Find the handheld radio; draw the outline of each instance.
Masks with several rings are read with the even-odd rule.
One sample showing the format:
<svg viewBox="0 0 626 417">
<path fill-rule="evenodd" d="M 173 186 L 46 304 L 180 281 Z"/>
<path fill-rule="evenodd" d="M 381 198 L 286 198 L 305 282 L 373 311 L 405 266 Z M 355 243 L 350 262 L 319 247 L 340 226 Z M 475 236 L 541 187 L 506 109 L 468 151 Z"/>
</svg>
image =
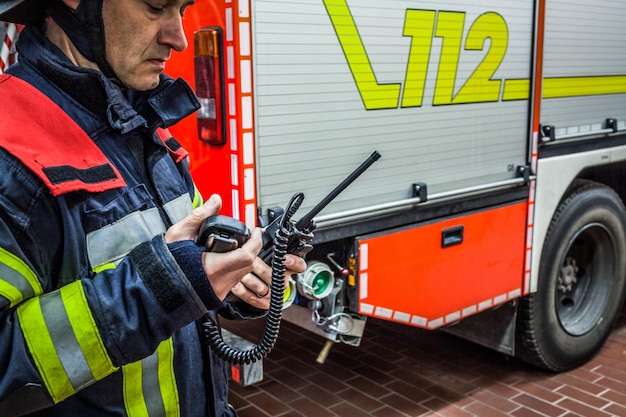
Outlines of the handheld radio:
<svg viewBox="0 0 626 417">
<path fill-rule="evenodd" d="M 249 364 L 266 356 L 273 347 L 277 339 L 282 313 L 284 288 L 285 258 L 287 253 L 305 256 L 312 248 L 313 232 L 315 228 L 314 217 L 376 161 L 382 156 L 376 150 L 356 169 L 311 210 L 295 223 L 292 219 L 304 199 L 304 194 L 300 192 L 294 194 L 282 214 L 278 216 L 267 226 L 263 230 L 263 246 L 258 256 L 272 267 L 272 274 L 270 304 L 263 336 L 258 345 L 251 349 L 241 350 L 231 347 L 223 340 L 219 327 L 213 318 L 207 317 L 202 324 L 202 330 L 209 345 L 220 358 L 234 364 Z M 242 222 L 227 216 L 215 215 L 206 219 L 201 226 L 196 243 L 204 247 L 207 251 L 224 252 L 239 248 L 250 236 L 250 231 Z"/>
</svg>

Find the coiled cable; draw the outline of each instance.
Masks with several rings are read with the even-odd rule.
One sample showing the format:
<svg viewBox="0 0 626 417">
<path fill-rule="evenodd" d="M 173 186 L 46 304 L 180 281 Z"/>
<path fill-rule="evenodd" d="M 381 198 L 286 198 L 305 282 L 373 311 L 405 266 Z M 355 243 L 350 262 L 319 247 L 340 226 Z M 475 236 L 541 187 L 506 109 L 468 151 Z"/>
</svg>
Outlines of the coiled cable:
<svg viewBox="0 0 626 417">
<path fill-rule="evenodd" d="M 245 350 L 239 350 L 227 344 L 224 340 L 217 322 L 211 318 L 206 319 L 202 324 L 202 330 L 205 340 L 216 355 L 227 362 L 240 365 L 253 363 L 265 357 L 273 348 L 277 340 L 282 316 L 284 289 L 284 277 L 286 270 L 285 263 L 291 236 L 294 236 L 294 226 L 290 221 L 304 199 L 303 193 L 296 193 L 290 201 L 285 212 L 280 220 L 278 228 L 273 239 L 273 244 L 271 261 L 272 275 L 270 289 L 270 305 L 266 319 L 265 329 L 262 338 L 255 347 Z"/>
</svg>

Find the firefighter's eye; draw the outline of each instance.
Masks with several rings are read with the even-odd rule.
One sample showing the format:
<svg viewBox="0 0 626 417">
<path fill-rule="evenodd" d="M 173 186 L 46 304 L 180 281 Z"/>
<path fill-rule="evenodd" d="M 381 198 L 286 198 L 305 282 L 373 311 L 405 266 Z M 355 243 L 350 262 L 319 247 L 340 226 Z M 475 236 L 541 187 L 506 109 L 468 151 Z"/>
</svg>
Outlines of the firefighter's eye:
<svg viewBox="0 0 626 417">
<path fill-rule="evenodd" d="M 148 3 L 146 3 L 149 11 L 152 13 L 157 14 L 161 13 L 164 11 L 164 7 L 159 5 Z"/>
</svg>

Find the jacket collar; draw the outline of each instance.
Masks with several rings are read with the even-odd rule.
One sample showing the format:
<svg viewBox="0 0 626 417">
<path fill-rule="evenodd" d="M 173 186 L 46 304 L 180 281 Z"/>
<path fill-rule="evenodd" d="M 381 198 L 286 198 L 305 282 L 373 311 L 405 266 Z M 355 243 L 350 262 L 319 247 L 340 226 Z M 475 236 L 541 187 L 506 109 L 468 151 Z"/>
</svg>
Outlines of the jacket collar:
<svg viewBox="0 0 626 417">
<path fill-rule="evenodd" d="M 167 128 L 196 111 L 200 106 L 198 100 L 189 85 L 181 79 L 175 80 L 162 73 L 160 85 L 151 91 L 140 92 L 121 88 L 117 83 L 106 77 L 99 71 L 77 67 L 53 44 L 44 36 L 41 28 L 36 25 L 28 25 L 21 33 L 16 46 L 21 60 L 34 67 L 54 84 L 87 109 L 104 117 L 112 128 L 124 134 L 136 129 L 153 131 L 158 127 Z"/>
</svg>

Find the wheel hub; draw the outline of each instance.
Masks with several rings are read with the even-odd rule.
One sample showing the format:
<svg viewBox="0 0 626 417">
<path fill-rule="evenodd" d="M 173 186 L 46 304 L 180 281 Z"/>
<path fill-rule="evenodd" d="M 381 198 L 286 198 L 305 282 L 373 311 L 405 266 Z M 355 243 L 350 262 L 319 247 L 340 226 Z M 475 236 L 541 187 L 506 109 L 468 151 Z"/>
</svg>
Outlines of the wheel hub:
<svg viewBox="0 0 626 417">
<path fill-rule="evenodd" d="M 577 282 L 577 276 L 579 269 L 574 258 L 568 256 L 561 268 L 561 270 L 558 279 L 558 290 L 561 292 L 571 292 L 574 286 Z"/>
<path fill-rule="evenodd" d="M 555 282 L 556 309 L 557 317 L 563 329 L 572 336 L 580 336 L 589 332 L 603 319 L 607 302 L 610 298 L 616 258 L 615 246 L 612 238 L 605 226 L 599 223 L 590 223 L 580 230 L 568 243 Z"/>
</svg>

